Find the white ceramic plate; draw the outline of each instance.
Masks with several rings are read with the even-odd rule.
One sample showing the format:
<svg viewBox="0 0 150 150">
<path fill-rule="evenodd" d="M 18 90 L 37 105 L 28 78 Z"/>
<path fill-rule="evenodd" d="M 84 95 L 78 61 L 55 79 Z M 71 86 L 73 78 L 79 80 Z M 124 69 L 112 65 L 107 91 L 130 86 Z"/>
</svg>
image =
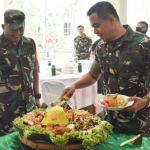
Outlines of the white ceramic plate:
<svg viewBox="0 0 150 150">
<path fill-rule="evenodd" d="M 72 69 L 64 69 L 63 67 L 62 72 L 62 73 L 67 74 L 73 74 L 74 72 L 74 68 Z"/>
<path fill-rule="evenodd" d="M 47 75 L 52 75 L 52 72 L 51 71 L 47 71 Z M 56 75 L 62 74 L 61 73 L 61 72 L 56 70 Z"/>
<path fill-rule="evenodd" d="M 109 110 L 117 111 L 122 110 L 127 107 L 130 106 L 135 102 L 133 101 L 128 101 L 126 105 L 123 107 L 108 107 L 100 103 L 104 100 L 105 95 L 99 94 L 98 94 L 95 100 L 96 102 L 96 103 Z M 126 100 L 130 97 L 123 95 L 120 96 L 124 96 L 125 100 Z M 120 95 L 120 94 L 119 93 L 119 95 Z"/>
<path fill-rule="evenodd" d="M 62 73 L 60 71 L 56 71 L 56 75 L 58 75 Z"/>
</svg>

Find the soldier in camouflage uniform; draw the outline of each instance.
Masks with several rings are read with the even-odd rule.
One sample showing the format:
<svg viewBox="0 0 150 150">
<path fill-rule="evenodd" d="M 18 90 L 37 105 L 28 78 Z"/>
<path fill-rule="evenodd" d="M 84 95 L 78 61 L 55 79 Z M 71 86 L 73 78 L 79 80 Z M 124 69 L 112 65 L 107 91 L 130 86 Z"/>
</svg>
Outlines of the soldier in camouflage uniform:
<svg viewBox="0 0 150 150">
<path fill-rule="evenodd" d="M 14 10 L 10 9 L 12 10 L 7 10 L 4 14 L 4 23 L 2 26 L 4 32 L 0 37 L 0 136 L 13 131 L 13 126 L 12 122 L 16 117 L 21 116 L 26 113 L 34 109 L 37 104 L 38 108 L 40 105 L 38 97 L 35 102 L 35 95 L 39 94 L 39 81 L 37 65 L 38 63 L 36 52 L 36 48 L 33 39 L 28 38 L 23 36 L 24 32 L 25 24 L 25 14 L 18 10 Z"/>
<path fill-rule="evenodd" d="M 136 31 L 140 32 L 144 34 L 146 34 L 148 30 L 148 23 L 144 22 L 146 21 L 141 21 L 139 22 L 138 23 L 136 29 Z"/>
<path fill-rule="evenodd" d="M 87 15 L 89 16 L 91 24 L 94 29 L 94 33 L 98 35 L 102 40 L 98 44 L 96 49 L 95 60 L 92 65 L 90 71 L 77 81 L 63 91 L 61 95 L 71 96 L 76 89 L 82 88 L 90 85 L 96 82 L 99 78 L 102 73 L 103 75 L 103 88 L 105 94 L 113 94 L 118 93 L 124 95 L 130 96 L 129 100 L 133 100 L 134 101 L 133 105 L 127 107 L 123 110 L 119 111 L 106 111 L 107 119 L 111 122 L 114 127 L 114 130 L 124 133 L 135 134 L 139 134 L 148 135 L 150 127 L 150 109 L 149 105 L 150 99 L 150 93 L 148 90 L 149 81 L 150 61 L 150 38 L 145 35 L 138 32 L 134 32 L 128 25 L 124 26 L 121 25 L 118 15 L 114 7 L 110 3 L 105 1 L 102 1 L 97 3 L 89 9 Z"/>
<path fill-rule="evenodd" d="M 142 32 L 140 33 L 146 34 L 148 31 L 148 23 L 144 21 L 140 21 L 140 23 L 139 21 L 136 27 L 136 31 L 138 32 Z M 149 91 L 150 89 L 150 84 L 149 86 Z"/>
<path fill-rule="evenodd" d="M 90 52 L 89 51 L 92 44 L 92 42 L 91 38 L 87 36 L 84 32 L 84 27 L 81 25 L 80 25 L 77 27 L 79 35 L 76 37 L 75 37 L 74 41 L 74 45 L 75 53 L 77 60 L 86 60 L 86 59 L 88 60 L 90 56 Z"/>
</svg>

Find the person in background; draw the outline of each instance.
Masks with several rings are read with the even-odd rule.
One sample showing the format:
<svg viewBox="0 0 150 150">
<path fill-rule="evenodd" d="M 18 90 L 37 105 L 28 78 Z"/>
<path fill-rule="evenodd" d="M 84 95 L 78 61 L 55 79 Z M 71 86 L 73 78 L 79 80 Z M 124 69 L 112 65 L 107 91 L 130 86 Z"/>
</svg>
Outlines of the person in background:
<svg viewBox="0 0 150 150">
<path fill-rule="evenodd" d="M 40 102 L 39 100 L 41 96 L 39 93 L 39 84 L 38 67 L 38 63 L 36 47 L 34 40 L 30 38 L 23 36 L 25 28 L 25 15 L 21 10 L 10 9 L 4 12 L 4 24 L 2 24 L 3 33 L 0 37 L 0 136 L 4 135 L 13 131 L 13 121 L 16 117 L 21 116 L 31 111 L 40 106 Z"/>
<path fill-rule="evenodd" d="M 150 109 L 149 105 L 150 101 L 150 93 L 148 90 L 149 81 L 150 63 L 150 38 L 145 35 L 138 32 L 134 32 L 129 25 L 122 26 L 118 15 L 115 9 L 112 4 L 106 1 L 100 1 L 94 5 L 88 10 L 87 14 L 89 18 L 91 25 L 94 29 L 94 33 L 98 35 L 101 39 L 99 44 L 95 51 L 95 59 L 93 63 L 89 72 L 84 75 L 79 79 L 69 86 L 62 91 L 62 96 L 65 95 L 71 97 L 76 89 L 84 88 L 93 84 L 103 75 L 103 88 L 104 94 L 113 94 L 118 93 L 118 94 L 130 96 L 128 100 L 133 102 L 132 106 L 127 107 L 122 110 L 118 111 L 113 111 L 105 110 L 105 119 L 109 121 L 114 127 L 114 130 L 122 133 L 131 134 L 139 134 L 148 135 L 150 127 Z"/>
<path fill-rule="evenodd" d="M 89 51 L 91 47 L 92 43 L 92 39 L 84 33 L 84 26 L 80 25 L 77 27 L 78 33 L 79 35 L 78 36 L 74 38 L 74 42 L 75 56 L 77 60 L 88 60 L 90 56 L 90 52 Z"/>
<path fill-rule="evenodd" d="M 146 21 L 141 21 L 139 22 L 138 23 L 136 29 L 136 31 L 140 32 L 144 34 L 146 34 L 148 30 L 148 23 L 144 22 Z M 149 84 L 149 91 L 150 89 L 150 82 Z M 149 74 L 149 76 L 150 76 L 150 75 Z"/>
<path fill-rule="evenodd" d="M 148 23 L 144 22 L 146 21 L 141 21 L 139 22 L 138 23 L 136 29 L 136 31 L 140 32 L 144 34 L 146 34 L 148 30 Z"/>
</svg>

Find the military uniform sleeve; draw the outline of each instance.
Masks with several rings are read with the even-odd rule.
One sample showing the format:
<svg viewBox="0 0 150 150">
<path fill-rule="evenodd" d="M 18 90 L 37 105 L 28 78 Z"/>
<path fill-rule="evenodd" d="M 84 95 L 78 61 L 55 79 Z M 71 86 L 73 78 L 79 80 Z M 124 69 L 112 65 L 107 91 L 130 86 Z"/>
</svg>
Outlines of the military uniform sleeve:
<svg viewBox="0 0 150 150">
<path fill-rule="evenodd" d="M 101 73 L 101 68 L 99 63 L 97 54 L 95 52 L 95 59 L 92 64 L 90 70 L 91 71 L 95 73 L 99 73 L 97 74 Z"/>
<path fill-rule="evenodd" d="M 95 60 L 94 60 L 91 66 L 90 71 L 94 72 L 95 73 L 100 74 L 101 72 L 100 66 L 98 62 Z"/>
<path fill-rule="evenodd" d="M 76 49 L 76 38 L 78 37 L 75 37 L 74 40 L 74 49 Z"/>
<path fill-rule="evenodd" d="M 31 37 L 30 39 L 32 43 L 33 41 L 34 45 L 35 57 L 34 66 L 35 64 L 35 66 L 39 64 L 37 52 L 36 45 L 33 39 Z"/>
<path fill-rule="evenodd" d="M 34 65 L 38 65 L 39 64 L 38 60 L 37 51 L 35 53 L 35 60 Z"/>
<path fill-rule="evenodd" d="M 150 38 L 149 38 L 147 39 L 146 39 L 140 44 L 141 48 L 141 52 L 145 54 L 143 54 L 144 56 L 143 55 L 144 60 L 143 58 L 145 66 L 147 66 L 148 70 L 148 73 L 150 73 Z M 145 96 L 144 98 L 145 98 L 149 101 L 148 108 L 150 106 L 150 102 L 149 97 Z"/>
<path fill-rule="evenodd" d="M 145 66 L 147 66 L 148 70 L 149 73 L 150 71 L 150 38 L 145 38 L 140 45 L 141 47 L 141 53 L 145 53 L 143 54 L 144 56 L 142 57 L 144 57 L 143 61 L 144 61 Z"/>
</svg>

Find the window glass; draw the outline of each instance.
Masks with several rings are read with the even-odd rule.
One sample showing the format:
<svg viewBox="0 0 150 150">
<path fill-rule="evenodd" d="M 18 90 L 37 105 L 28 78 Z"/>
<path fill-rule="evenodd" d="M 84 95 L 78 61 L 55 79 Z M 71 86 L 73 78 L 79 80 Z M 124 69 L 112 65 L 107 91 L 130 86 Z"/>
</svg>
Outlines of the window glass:
<svg viewBox="0 0 150 150">
<path fill-rule="evenodd" d="M 136 26 L 138 22 L 143 21 L 147 22 L 150 26 L 150 18 L 149 20 L 150 16 L 149 10 L 150 6 L 150 0 L 127 0 L 127 24 L 128 24 L 135 30 L 136 30 Z M 149 32 L 148 30 L 147 35 L 150 36 L 150 31 Z"/>
<path fill-rule="evenodd" d="M 89 8 L 94 4 L 100 0 L 64 0 L 64 1 L 60 3 L 60 0 L 41 0 L 35 0 L 21 0 L 9 0 L 8 3 L 9 3 L 8 8 L 11 9 L 19 9 L 23 11 L 25 13 L 26 17 L 26 21 L 25 36 L 33 38 L 35 41 L 37 46 L 38 54 L 39 58 L 57 58 L 72 57 L 74 54 L 74 44 L 73 42 L 76 35 L 77 37 L 77 26 L 81 24 L 84 25 L 85 29 L 85 33 L 92 38 L 93 42 L 97 39 L 98 39 L 97 35 L 94 35 L 93 29 L 91 28 L 88 17 L 86 15 Z"/>
</svg>

